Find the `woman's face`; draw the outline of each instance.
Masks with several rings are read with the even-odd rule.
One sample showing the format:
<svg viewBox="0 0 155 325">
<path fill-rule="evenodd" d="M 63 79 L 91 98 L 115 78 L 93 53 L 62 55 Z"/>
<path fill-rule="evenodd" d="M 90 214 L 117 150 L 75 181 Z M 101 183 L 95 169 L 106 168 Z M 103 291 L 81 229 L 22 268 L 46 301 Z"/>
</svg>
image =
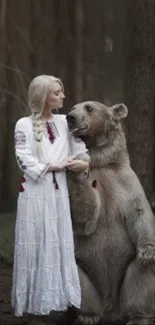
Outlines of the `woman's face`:
<svg viewBox="0 0 155 325">
<path fill-rule="evenodd" d="M 51 89 L 46 100 L 45 105 L 45 110 L 49 110 L 56 109 L 63 107 L 63 101 L 65 97 L 62 87 L 59 83 L 59 82 L 56 81 L 52 83 Z"/>
</svg>

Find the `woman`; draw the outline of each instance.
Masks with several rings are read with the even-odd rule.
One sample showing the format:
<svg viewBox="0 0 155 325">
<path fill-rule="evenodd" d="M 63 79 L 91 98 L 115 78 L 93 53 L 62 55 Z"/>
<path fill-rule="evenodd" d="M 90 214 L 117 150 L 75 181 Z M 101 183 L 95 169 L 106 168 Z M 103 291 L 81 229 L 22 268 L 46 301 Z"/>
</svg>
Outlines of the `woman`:
<svg viewBox="0 0 155 325">
<path fill-rule="evenodd" d="M 28 103 L 32 114 L 17 121 L 15 128 L 15 151 L 18 164 L 24 174 L 21 185 L 18 199 L 15 238 L 14 269 L 13 273 L 12 304 L 15 311 L 15 315 L 22 316 L 24 312 L 36 315 L 49 315 L 51 311 L 62 311 L 71 306 L 79 308 L 81 301 L 81 294 L 78 273 L 74 255 L 74 249 L 72 229 L 66 175 L 66 168 L 79 173 L 85 171 L 88 167 L 88 162 L 76 159 L 79 154 L 88 155 L 85 145 L 80 139 L 77 140 L 69 133 L 65 116 L 57 114 L 53 115 L 53 109 L 57 109 L 63 107 L 64 93 L 63 83 L 58 79 L 52 76 L 41 75 L 33 79 L 29 87 L 28 96 Z"/>
</svg>

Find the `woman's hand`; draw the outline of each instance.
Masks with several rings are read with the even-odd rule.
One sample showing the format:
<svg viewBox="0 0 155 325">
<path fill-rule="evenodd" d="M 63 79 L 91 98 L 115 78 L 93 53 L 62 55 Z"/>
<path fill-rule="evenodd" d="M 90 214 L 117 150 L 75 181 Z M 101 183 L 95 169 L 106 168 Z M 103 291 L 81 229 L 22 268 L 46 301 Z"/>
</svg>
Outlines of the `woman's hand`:
<svg viewBox="0 0 155 325">
<path fill-rule="evenodd" d="M 67 167 L 67 164 L 65 163 L 63 163 L 57 166 L 53 167 L 53 171 L 59 172 L 63 170 Z"/>
<path fill-rule="evenodd" d="M 51 172 L 56 171 L 54 172 L 59 172 L 63 170 L 67 167 L 67 163 L 63 163 L 59 165 L 55 165 L 51 166 L 53 165 L 49 166 L 49 167 L 47 171 L 47 172 Z"/>
<path fill-rule="evenodd" d="M 68 157 L 67 162 L 66 160 L 58 165 L 50 165 L 47 171 L 47 172 L 51 172 L 56 171 L 54 172 L 59 172 L 65 169 L 65 168 L 69 168 L 68 169 L 78 173 L 79 172 L 83 172 L 85 170 L 89 167 L 89 163 L 85 161 L 79 159 L 75 159 L 75 156 L 72 156 Z"/>
<path fill-rule="evenodd" d="M 78 172 L 82 172 L 88 168 L 89 167 L 89 163 L 85 161 L 79 159 L 75 159 L 70 162 L 69 160 L 67 166 L 68 169 L 78 173 Z"/>
<path fill-rule="evenodd" d="M 57 172 L 64 170 L 66 167 L 67 169 L 68 163 L 74 162 L 73 161 L 75 158 L 75 156 L 69 156 L 68 159 L 66 159 L 63 161 L 58 165 L 57 166 L 53 166 L 53 170 Z"/>
</svg>

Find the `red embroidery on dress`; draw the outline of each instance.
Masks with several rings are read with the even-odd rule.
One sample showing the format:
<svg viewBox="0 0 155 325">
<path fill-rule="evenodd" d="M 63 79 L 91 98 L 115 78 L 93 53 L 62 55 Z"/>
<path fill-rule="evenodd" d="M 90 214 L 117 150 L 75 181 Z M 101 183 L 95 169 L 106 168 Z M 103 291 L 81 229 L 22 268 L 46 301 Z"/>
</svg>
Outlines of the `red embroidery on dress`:
<svg viewBox="0 0 155 325">
<path fill-rule="evenodd" d="M 15 145 L 18 147 L 22 147 L 20 146 L 24 147 L 26 143 L 26 136 L 23 131 L 16 131 L 15 134 Z"/>
<path fill-rule="evenodd" d="M 49 123 L 49 122 L 46 121 L 47 132 L 48 132 L 50 142 L 53 143 L 55 139 L 55 136 L 53 131 Z"/>
<path fill-rule="evenodd" d="M 55 185 L 55 189 L 59 189 L 59 188 L 56 177 L 55 172 L 56 171 L 51 172 L 53 173 L 53 182 Z"/>
<path fill-rule="evenodd" d="M 23 175 L 20 179 L 20 187 L 19 191 L 22 192 L 24 192 L 25 189 L 24 188 L 23 183 L 27 181 L 26 180 L 24 176 Z"/>
</svg>

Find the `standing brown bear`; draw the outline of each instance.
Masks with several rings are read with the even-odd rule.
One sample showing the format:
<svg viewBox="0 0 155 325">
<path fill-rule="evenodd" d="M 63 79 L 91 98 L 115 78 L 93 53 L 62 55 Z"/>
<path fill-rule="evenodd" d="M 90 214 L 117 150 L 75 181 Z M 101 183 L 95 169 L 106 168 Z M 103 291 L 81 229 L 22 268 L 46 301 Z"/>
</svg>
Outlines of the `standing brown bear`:
<svg viewBox="0 0 155 325">
<path fill-rule="evenodd" d="M 75 251 L 81 279 L 82 295 L 82 313 L 87 315 L 92 309 L 96 298 L 96 314 L 100 309 L 98 304 L 102 305 L 100 314 L 104 322 L 114 322 L 120 320 L 130 325 L 152 325 L 155 312 L 155 219 L 140 182 L 131 167 L 126 145 L 126 139 L 120 121 L 127 116 L 128 110 L 124 103 L 109 107 L 97 102 L 83 102 L 76 105 L 67 116 L 70 131 L 77 137 L 77 142 L 79 136 L 85 141 L 91 158 L 89 176 L 87 180 L 80 177 L 69 171 L 68 181 L 75 238 Z M 82 318 L 87 324 L 92 319 L 87 316 Z"/>
</svg>

